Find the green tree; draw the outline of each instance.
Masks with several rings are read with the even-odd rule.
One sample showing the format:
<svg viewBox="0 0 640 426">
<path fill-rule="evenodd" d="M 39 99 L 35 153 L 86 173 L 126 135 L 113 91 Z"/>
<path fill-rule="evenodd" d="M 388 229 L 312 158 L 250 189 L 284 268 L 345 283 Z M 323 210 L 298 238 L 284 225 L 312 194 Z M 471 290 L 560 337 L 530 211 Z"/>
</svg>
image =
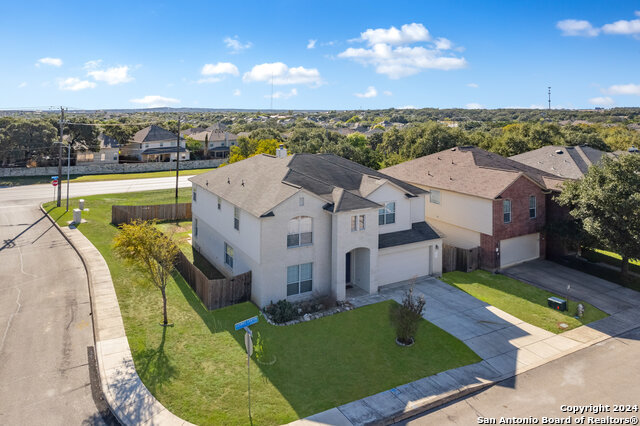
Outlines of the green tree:
<svg viewBox="0 0 640 426">
<path fill-rule="evenodd" d="M 605 156 L 598 165 L 592 166 L 581 180 L 566 182 L 562 193 L 556 199 L 562 206 L 569 206 L 571 215 L 581 223 L 586 233 L 603 248 L 616 252 L 622 257 L 621 273 L 624 279 L 628 277 L 629 259 L 640 259 L 640 155 L 629 154 L 621 156 L 617 161 Z"/>
<path fill-rule="evenodd" d="M 175 261 L 179 250 L 175 243 L 157 228 L 154 223 L 146 221 L 134 221 L 129 224 L 122 224 L 119 232 L 114 239 L 113 244 L 115 254 L 126 261 L 139 266 L 146 272 L 154 286 L 161 291 L 163 302 L 163 326 L 168 325 L 166 288 L 168 279 L 174 268 Z"/>
</svg>

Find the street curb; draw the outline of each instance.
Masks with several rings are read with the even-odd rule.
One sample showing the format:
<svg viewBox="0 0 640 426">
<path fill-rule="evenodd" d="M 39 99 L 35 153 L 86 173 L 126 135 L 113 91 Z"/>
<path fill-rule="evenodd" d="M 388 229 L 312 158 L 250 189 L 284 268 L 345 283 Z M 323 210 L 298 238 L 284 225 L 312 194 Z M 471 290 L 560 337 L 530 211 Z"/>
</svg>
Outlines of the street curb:
<svg viewBox="0 0 640 426">
<path fill-rule="evenodd" d="M 184 426 L 192 424 L 174 415 L 153 396 L 142 382 L 135 368 L 122 321 L 113 283 L 106 262 L 97 249 L 84 235 L 80 233 L 81 237 L 95 250 L 104 264 L 108 275 L 104 281 L 94 282 L 92 266 L 86 256 L 40 204 L 40 208 L 80 257 L 87 275 L 91 307 L 98 378 L 102 397 L 107 404 L 112 415 L 124 426 L 133 425 L 177 425 Z M 117 307 L 117 319 L 120 325 L 106 327 L 101 332 L 99 324 L 101 316 L 101 307 L 97 307 L 97 299 L 105 300 L 109 296 L 104 294 L 105 289 L 110 290 Z M 94 294 L 97 286 L 103 286 L 98 295 Z M 118 333 L 118 328 L 122 329 L 122 337 L 115 337 Z M 103 333 L 110 338 L 98 339 Z M 105 320 L 113 319 L 105 315 Z"/>
</svg>

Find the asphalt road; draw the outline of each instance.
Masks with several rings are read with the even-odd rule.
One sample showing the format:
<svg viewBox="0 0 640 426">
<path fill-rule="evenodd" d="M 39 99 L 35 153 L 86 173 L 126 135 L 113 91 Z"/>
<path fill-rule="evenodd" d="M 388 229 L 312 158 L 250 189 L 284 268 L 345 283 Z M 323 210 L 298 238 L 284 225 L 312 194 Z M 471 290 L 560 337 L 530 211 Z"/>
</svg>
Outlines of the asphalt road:
<svg viewBox="0 0 640 426">
<path fill-rule="evenodd" d="M 572 416 L 572 424 L 577 424 L 576 419 L 582 416 L 603 418 L 607 416 L 621 418 L 640 417 L 640 411 L 572 414 L 561 410 L 562 405 L 579 406 L 604 404 L 613 409 L 614 404 L 640 405 L 640 327 L 616 338 L 610 339 L 520 375 L 513 381 L 494 386 L 482 392 L 439 409 L 401 423 L 403 425 L 471 425 L 482 424 L 478 418 L 494 418 L 499 425 L 501 417 L 535 418 L 543 425 L 543 416 L 554 418 L 566 418 Z M 587 418 L 584 424 L 588 424 Z"/>
<path fill-rule="evenodd" d="M 89 294 L 85 270 L 77 254 L 39 209 L 39 203 L 53 199 L 52 185 L 33 185 L 13 188 L 0 188 L 0 425 L 43 425 L 110 424 L 115 423 L 100 397 L 93 357 L 94 343 Z M 122 181 L 71 183 L 70 197 L 169 188 L 175 186 L 175 178 L 154 178 Z M 191 186 L 186 177 L 181 177 L 180 186 Z"/>
</svg>

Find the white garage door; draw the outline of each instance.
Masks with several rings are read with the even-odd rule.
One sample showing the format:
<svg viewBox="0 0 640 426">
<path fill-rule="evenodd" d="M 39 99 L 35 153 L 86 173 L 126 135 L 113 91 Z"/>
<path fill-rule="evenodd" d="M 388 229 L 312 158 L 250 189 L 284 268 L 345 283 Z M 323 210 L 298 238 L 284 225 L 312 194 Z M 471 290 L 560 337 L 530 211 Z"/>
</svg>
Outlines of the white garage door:
<svg viewBox="0 0 640 426">
<path fill-rule="evenodd" d="M 540 244 L 540 233 L 535 233 L 509 239 L 503 240 L 500 243 L 500 267 L 503 268 L 518 263 L 538 258 L 540 254 L 539 250 Z"/>
<path fill-rule="evenodd" d="M 424 276 L 429 274 L 429 249 L 427 245 L 406 250 L 408 249 L 398 249 L 398 247 L 393 247 L 379 250 L 378 255 L 378 265 L 377 276 L 378 286 L 384 285 L 410 279 L 416 277 Z"/>
</svg>

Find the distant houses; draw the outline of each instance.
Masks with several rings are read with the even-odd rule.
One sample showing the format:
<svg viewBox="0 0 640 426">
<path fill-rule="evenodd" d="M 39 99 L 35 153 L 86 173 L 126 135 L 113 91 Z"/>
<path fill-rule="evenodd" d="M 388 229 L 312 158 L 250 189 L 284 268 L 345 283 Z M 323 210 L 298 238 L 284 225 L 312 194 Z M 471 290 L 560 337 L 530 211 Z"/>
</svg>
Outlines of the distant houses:
<svg viewBox="0 0 640 426">
<path fill-rule="evenodd" d="M 190 160 L 190 154 L 185 145 L 185 140 L 181 135 L 179 149 L 177 146 L 177 135 L 167 130 L 155 125 L 151 125 L 135 133 L 127 145 L 121 148 L 121 155 L 140 161 L 147 162 L 153 161 L 162 162 L 176 161 L 177 151 L 180 153 L 180 160 Z"/>
<path fill-rule="evenodd" d="M 89 163 L 99 163 L 103 164 L 112 163 L 119 163 L 119 153 L 120 145 L 116 139 L 115 139 L 102 133 L 98 137 L 100 144 L 100 149 L 98 152 L 88 151 L 76 151 L 76 164 Z"/>
<path fill-rule="evenodd" d="M 217 126 L 212 126 L 205 129 L 199 128 L 183 132 L 182 135 L 203 143 L 204 157 L 223 158 L 229 157 L 230 147 L 237 144 L 238 135 L 226 131 Z"/>
</svg>

